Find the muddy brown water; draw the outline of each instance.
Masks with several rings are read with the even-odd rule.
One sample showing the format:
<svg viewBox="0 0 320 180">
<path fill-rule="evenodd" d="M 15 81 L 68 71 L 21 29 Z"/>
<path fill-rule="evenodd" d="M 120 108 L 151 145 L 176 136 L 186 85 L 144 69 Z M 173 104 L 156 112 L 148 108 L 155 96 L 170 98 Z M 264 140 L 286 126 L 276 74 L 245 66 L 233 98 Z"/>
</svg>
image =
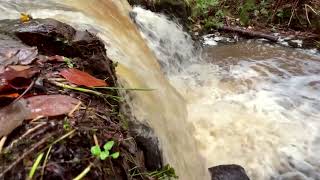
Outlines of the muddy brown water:
<svg viewBox="0 0 320 180">
<path fill-rule="evenodd" d="M 285 48 L 251 41 L 230 45 L 209 47 L 202 50 L 194 48 L 191 38 L 180 26 L 163 16 L 135 7 L 137 27 L 129 18 L 128 14 L 131 9 L 126 0 L 99 0 L 33 1 L 29 3 L 6 0 L 0 2 L 0 18 L 18 18 L 20 12 L 29 12 L 33 17 L 55 18 L 81 29 L 87 29 L 94 32 L 106 42 L 108 56 L 119 63 L 117 70 L 120 81 L 125 87 L 136 88 L 151 88 L 156 90 L 149 92 L 130 92 L 129 104 L 138 119 L 149 123 L 159 138 L 166 162 L 174 166 L 181 180 L 209 179 L 207 168 L 215 165 L 226 164 L 239 164 L 245 168 L 252 179 L 262 180 L 273 179 L 291 179 L 295 176 L 314 179 L 320 179 L 320 138 L 319 134 L 320 104 L 319 78 L 320 70 L 320 55 L 307 51 Z"/>
</svg>

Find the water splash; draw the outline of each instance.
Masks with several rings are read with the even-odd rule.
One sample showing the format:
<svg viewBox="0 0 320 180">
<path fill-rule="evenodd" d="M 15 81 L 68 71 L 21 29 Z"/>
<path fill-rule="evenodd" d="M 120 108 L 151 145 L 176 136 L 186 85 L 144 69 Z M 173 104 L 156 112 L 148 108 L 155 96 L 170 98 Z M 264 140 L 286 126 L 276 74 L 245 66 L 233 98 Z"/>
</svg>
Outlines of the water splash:
<svg viewBox="0 0 320 180">
<path fill-rule="evenodd" d="M 125 87 L 157 89 L 155 91 L 145 92 L 134 92 L 130 93 L 129 105 L 131 106 L 133 114 L 138 120 L 146 122 L 154 129 L 156 134 L 159 139 L 166 163 L 170 163 L 176 170 L 180 178 L 186 180 L 209 179 L 208 172 L 204 165 L 204 161 L 199 154 L 195 140 L 192 134 L 193 129 L 190 123 L 186 122 L 187 116 L 185 102 L 181 96 L 169 83 L 160 70 L 160 66 L 155 57 L 148 47 L 135 26 L 130 19 L 128 15 L 131 8 L 126 0 L 61 0 L 55 1 L 43 0 L 39 0 L 32 2 L 22 2 L 14 0 L 0 1 L 1 18 L 18 18 L 21 11 L 25 11 L 30 14 L 35 18 L 54 18 L 72 25 L 78 29 L 82 30 L 87 29 L 95 33 L 106 42 L 108 57 L 120 63 L 116 70 L 120 80 Z"/>
<path fill-rule="evenodd" d="M 185 35 L 181 28 L 170 21 L 162 15 L 154 14 L 140 8 L 133 9 L 137 13 L 136 20 L 144 37 L 162 65 L 162 70 L 167 73 L 167 77 L 171 83 L 183 96 L 187 102 L 188 120 L 193 123 L 196 129 L 195 137 L 200 141 L 199 146 L 206 158 L 208 167 L 215 165 L 235 163 L 245 167 L 252 179 L 264 180 L 271 179 L 290 179 L 297 177 L 308 179 L 319 179 L 320 163 L 318 156 L 320 146 L 319 142 L 320 116 L 320 84 L 319 80 L 320 68 L 320 57 L 316 55 L 263 43 L 250 41 L 231 45 L 209 47 L 203 55 L 204 60 L 200 59 L 199 54 L 194 53 L 190 37 Z M 174 60 L 173 54 L 185 55 L 181 61 Z M 163 46 L 159 45 L 162 40 L 166 42 Z M 176 46 L 180 48 L 171 48 Z"/>
</svg>

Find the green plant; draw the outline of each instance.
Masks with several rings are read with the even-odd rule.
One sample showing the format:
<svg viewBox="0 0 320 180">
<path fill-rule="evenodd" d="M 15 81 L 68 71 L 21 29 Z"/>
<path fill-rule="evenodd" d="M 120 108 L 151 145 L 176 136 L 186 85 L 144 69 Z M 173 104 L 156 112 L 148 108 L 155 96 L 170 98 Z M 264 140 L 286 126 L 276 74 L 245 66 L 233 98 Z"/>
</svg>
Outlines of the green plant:
<svg viewBox="0 0 320 180">
<path fill-rule="evenodd" d="M 69 68 L 73 68 L 74 66 L 74 65 L 71 59 L 70 59 L 66 57 L 63 58 L 63 59 L 66 64 Z"/>
<path fill-rule="evenodd" d="M 28 178 L 30 180 L 32 179 L 41 161 L 44 155 L 44 153 L 40 153 L 37 157 L 36 160 L 33 165 L 29 173 Z"/>
<path fill-rule="evenodd" d="M 103 150 L 104 148 L 103 152 L 100 147 L 101 146 L 96 145 L 92 147 L 91 148 L 91 154 L 96 157 L 97 157 L 101 160 L 104 160 L 108 158 L 108 157 L 112 157 L 113 159 L 117 159 L 121 153 L 117 152 L 110 154 L 110 152 L 109 152 L 112 148 L 114 145 L 114 141 L 108 141 L 105 145 L 104 143 Z"/>
<path fill-rule="evenodd" d="M 148 174 L 150 177 L 155 178 L 160 180 L 171 179 L 171 178 L 178 179 L 178 177 L 175 172 L 174 168 L 173 168 L 169 165 L 168 164 L 166 165 L 161 169 L 157 171 L 152 172 Z"/>
<path fill-rule="evenodd" d="M 255 0 L 245 0 L 245 3 L 241 6 L 240 7 L 240 21 L 242 25 L 248 25 L 250 18 L 249 13 L 250 11 L 254 11 L 256 7 L 255 4 Z"/>
</svg>

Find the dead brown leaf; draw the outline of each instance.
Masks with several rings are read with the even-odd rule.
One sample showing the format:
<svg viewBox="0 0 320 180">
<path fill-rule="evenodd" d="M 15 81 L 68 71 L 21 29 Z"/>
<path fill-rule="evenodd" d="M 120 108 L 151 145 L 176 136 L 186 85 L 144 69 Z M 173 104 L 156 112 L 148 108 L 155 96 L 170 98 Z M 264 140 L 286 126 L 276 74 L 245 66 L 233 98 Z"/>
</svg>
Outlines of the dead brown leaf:
<svg viewBox="0 0 320 180">
<path fill-rule="evenodd" d="M 32 119 L 36 118 L 40 116 L 46 117 L 55 116 L 66 114 L 73 110 L 75 106 L 80 102 L 76 99 L 69 96 L 63 95 L 41 95 L 39 96 L 35 96 L 27 98 L 28 108 L 31 112 L 31 113 L 27 119 Z"/>
<path fill-rule="evenodd" d="M 34 59 L 35 61 L 37 54 L 38 56 L 38 51 L 36 47 L 30 47 L 26 46 L 15 40 L 7 38 L 8 37 L 2 37 L 4 35 L 1 35 L 1 37 L 0 44 L 0 66 L 2 66 L 6 67 L 9 65 L 21 64 L 24 65 L 30 64 Z"/>
<path fill-rule="evenodd" d="M 3 98 L 13 98 L 11 99 L 19 97 L 19 94 L 17 93 L 13 93 L 9 94 L 0 94 L 0 99 Z"/>
<path fill-rule="evenodd" d="M 37 68 L 32 68 L 29 66 L 9 66 L 2 75 L 0 73 L 0 77 L 3 77 L 6 81 L 10 81 L 16 78 L 22 78 L 29 79 L 33 77 L 33 76 L 39 72 L 39 69 Z"/>
<path fill-rule="evenodd" d="M 40 69 L 29 66 L 24 66 L 19 65 L 15 66 L 9 66 L 8 69 L 7 67 L 3 73 L 0 73 L 0 92 L 7 91 L 13 88 L 14 89 L 24 89 L 28 87 L 30 85 L 32 77 L 40 71 L 38 70 Z"/>
<path fill-rule="evenodd" d="M 67 80 L 71 83 L 78 85 L 86 86 L 88 87 L 92 87 L 107 86 L 106 82 L 104 80 L 98 79 L 85 72 L 72 68 L 70 69 L 65 69 L 60 72 L 61 75 Z"/>
<path fill-rule="evenodd" d="M 24 99 L 20 99 L 20 100 L 5 107 L 1 109 L 0 110 L 0 137 L 5 136 L 6 136 L 11 133 L 14 129 L 21 125 L 24 119 L 25 119 L 29 116 L 30 112 L 27 108 L 27 104 L 25 100 Z"/>
</svg>

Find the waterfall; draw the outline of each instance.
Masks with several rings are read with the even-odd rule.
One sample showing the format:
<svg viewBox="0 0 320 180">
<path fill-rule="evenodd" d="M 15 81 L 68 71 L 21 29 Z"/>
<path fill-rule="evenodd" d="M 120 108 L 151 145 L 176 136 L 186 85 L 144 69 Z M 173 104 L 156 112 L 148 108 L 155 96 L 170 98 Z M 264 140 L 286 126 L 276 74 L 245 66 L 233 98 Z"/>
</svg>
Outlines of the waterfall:
<svg viewBox="0 0 320 180">
<path fill-rule="evenodd" d="M 320 148 L 319 139 L 320 97 L 318 79 L 320 71 L 320 59 L 319 55 L 306 51 L 290 49 L 264 43 L 260 41 L 251 41 L 228 45 L 222 45 L 210 48 L 205 48 L 204 52 L 194 47 L 191 37 L 183 31 L 182 27 L 171 21 L 164 15 L 153 13 L 136 6 L 133 11 L 134 20 L 139 28 L 148 45 L 156 55 L 163 71 L 171 84 L 176 88 L 186 101 L 188 114 L 188 121 L 194 125 L 195 129 L 194 135 L 198 141 L 201 154 L 205 156 L 207 167 L 224 164 L 239 164 L 245 168 L 252 179 L 264 180 L 275 179 L 279 180 L 299 178 L 304 179 L 320 179 L 320 162 L 317 156 Z"/>
<path fill-rule="evenodd" d="M 4 0 L 0 1 L 0 18 L 18 18 L 20 12 L 27 12 L 35 18 L 53 18 L 69 24 L 80 30 L 89 30 L 105 41 L 108 57 L 119 64 L 116 70 L 121 84 L 129 88 L 150 88 L 154 91 L 135 91 L 129 92 L 127 100 L 133 116 L 138 120 L 150 124 L 159 140 L 165 162 L 174 167 L 181 180 L 195 180 L 210 179 L 207 171 L 208 167 L 223 164 L 238 164 L 244 167 L 252 179 L 263 180 L 273 179 L 282 180 L 298 177 L 302 179 L 320 179 L 320 160 L 318 155 L 320 151 L 320 122 L 320 95 L 319 91 L 320 59 L 319 55 L 301 50 L 295 50 L 257 42 L 245 42 L 202 49 L 194 47 L 194 42 L 180 25 L 170 20 L 164 15 L 155 13 L 136 7 L 132 10 L 126 0 L 35 0 L 31 1 Z"/>
<path fill-rule="evenodd" d="M 40 0 L 31 2 L 8 0 L 0 3 L 3 10 L 1 13 L 1 18 L 19 18 L 19 12 L 28 12 L 35 18 L 53 18 L 67 23 L 77 28 L 82 30 L 86 29 L 95 33 L 104 40 L 106 44 L 108 57 L 119 64 L 116 70 L 121 83 L 126 87 L 155 89 L 154 91 L 146 92 L 130 92 L 130 104 L 134 116 L 139 120 L 148 123 L 155 131 L 155 133 L 159 139 L 165 162 L 168 163 L 175 168 L 180 179 L 209 179 L 206 167 L 204 161 L 198 151 L 196 141 L 192 134 L 193 129 L 190 123 L 187 122 L 187 114 L 185 101 L 176 90 L 172 87 L 163 74 L 154 54 L 145 43 L 134 23 L 130 20 L 129 15 L 131 8 L 126 0 L 78 0 L 52 1 L 46 1 Z"/>
</svg>

